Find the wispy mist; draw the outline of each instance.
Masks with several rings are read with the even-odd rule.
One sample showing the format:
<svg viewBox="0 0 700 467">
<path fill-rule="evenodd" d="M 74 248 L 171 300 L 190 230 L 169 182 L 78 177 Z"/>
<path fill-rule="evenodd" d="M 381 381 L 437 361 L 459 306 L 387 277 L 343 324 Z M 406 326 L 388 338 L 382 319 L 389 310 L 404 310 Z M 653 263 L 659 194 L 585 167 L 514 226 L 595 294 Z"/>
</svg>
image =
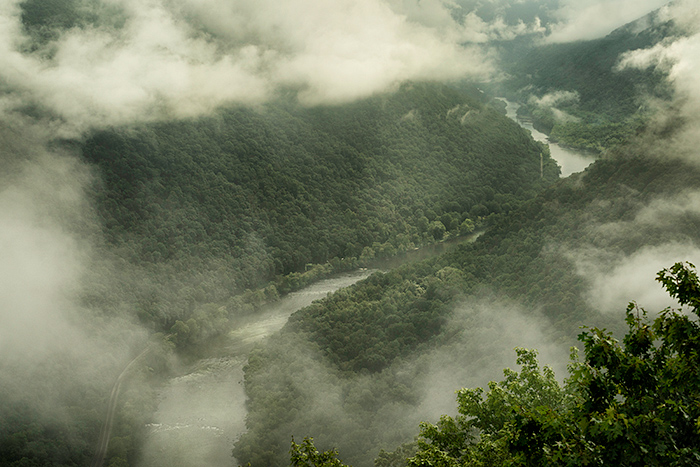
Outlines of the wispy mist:
<svg viewBox="0 0 700 467">
<path fill-rule="evenodd" d="M 338 448 L 344 461 L 352 465 L 370 465 L 380 449 L 392 450 L 403 443 L 412 441 L 422 421 L 435 421 L 443 414 L 456 414 L 456 390 L 463 387 L 485 386 L 490 380 L 501 380 L 503 368 L 515 368 L 515 347 L 538 348 L 543 363 L 552 366 L 563 379 L 572 342 L 562 340 L 545 318 L 538 317 L 537 310 L 524 310 L 515 303 L 490 296 L 465 300 L 452 313 L 441 337 L 421 353 L 392 365 L 378 373 L 365 372 L 344 374 L 328 363 L 316 348 L 302 337 L 289 333 L 272 338 L 269 350 L 274 357 L 267 361 L 264 371 L 258 370 L 246 375 L 248 387 L 255 388 L 261 384 L 270 390 L 264 411 L 268 410 L 272 400 L 290 400 L 275 425 L 257 436 L 264 436 L 271 450 L 286 451 L 290 434 L 296 437 L 313 436 L 319 449 Z M 249 426 L 258 426 L 262 421 L 253 406 L 248 421 Z"/>
<path fill-rule="evenodd" d="M 89 242 L 81 241 L 76 234 L 88 235 L 89 211 L 82 191 L 90 178 L 88 171 L 71 157 L 48 153 L 39 145 L 32 145 L 30 134 L 4 131 L 4 145 L 0 149 L 1 158 L 15 171 L 2 174 L 2 186 L 0 192 L 0 315 L 3 324 L 0 328 L 0 354 L 42 355 L 59 342 L 74 340 L 76 331 L 68 322 L 72 304 L 79 291 L 79 283 L 83 272 L 83 260 L 89 252 Z M 14 138 L 22 139 L 16 144 L 10 144 Z"/>
<path fill-rule="evenodd" d="M 674 100 L 669 108 L 662 106 L 659 112 L 657 125 L 666 128 L 670 126 L 674 133 L 672 142 L 665 140 L 661 146 L 655 149 L 659 152 L 674 157 L 681 157 L 697 163 L 700 159 L 697 149 L 700 138 L 699 124 L 700 120 L 700 84 L 697 79 L 700 65 L 700 8 L 692 0 L 683 0 L 673 3 L 662 9 L 660 13 L 662 20 L 673 20 L 678 29 L 679 35 L 661 42 L 652 48 L 630 51 L 622 56 L 619 64 L 619 68 L 646 68 L 653 67 L 668 75 L 668 81 L 675 93 Z M 654 145 L 655 141 L 651 139 L 648 143 Z"/>
<path fill-rule="evenodd" d="M 657 272 L 679 261 L 700 262 L 700 250 L 694 230 L 700 216 L 700 192 L 680 192 L 674 196 L 656 197 L 645 203 L 639 200 L 633 191 L 623 203 L 629 204 L 628 216 L 618 221 L 600 223 L 592 222 L 582 227 L 586 241 L 580 241 L 573 245 L 566 245 L 558 250 L 575 263 L 577 273 L 589 284 L 589 290 L 585 297 L 593 309 L 609 315 L 622 317 L 622 312 L 631 300 L 653 313 L 666 307 L 678 305 L 655 280 Z M 604 203 L 600 208 L 605 209 L 611 207 Z"/>
<path fill-rule="evenodd" d="M 562 339 L 546 318 L 539 316 L 538 310 L 526 310 L 516 303 L 494 297 L 477 299 L 473 298 L 458 306 L 446 327 L 445 336 L 450 336 L 445 343 L 433 351 L 419 358 L 419 365 L 426 365 L 429 373 L 420 381 L 425 391 L 420 410 L 425 420 L 436 420 L 440 414 L 456 414 L 456 399 L 454 393 L 457 389 L 465 387 L 485 387 L 488 382 L 502 380 L 502 369 L 507 368 L 516 369 L 514 347 L 537 349 L 541 362 L 553 368 L 561 380 L 566 374 L 566 367 L 569 360 L 569 349 L 575 342 Z"/>
<path fill-rule="evenodd" d="M 143 345 L 143 332 L 127 320 L 116 325 L 81 302 L 81 293 L 98 279 L 87 280 L 99 254 L 101 227 L 86 192 L 94 176 L 75 154 L 56 148 L 53 138 L 80 138 L 90 129 L 201 116 L 227 104 L 256 105 L 292 93 L 304 105 L 343 103 L 395 88 L 404 80 L 449 80 L 490 77 L 495 71 L 485 54 L 467 44 L 552 33 L 551 40 L 572 40 L 598 34 L 659 6 L 663 1 L 629 2 L 578 2 L 547 9 L 561 26 L 541 20 L 545 9 L 523 18 L 510 18 L 505 7 L 484 14 L 475 2 L 438 0 L 200 0 L 117 0 L 75 1 L 75 13 L 85 17 L 69 26 L 43 25 L 51 32 L 40 37 L 23 21 L 22 0 L 0 2 L 0 288 L 0 367 L 13 377 L 0 382 L 2 393 L 38 406 L 38 414 L 55 399 L 84 396 L 86 380 L 104 390 L 127 358 L 134 342 Z M 334 416 L 336 435 L 353 434 L 358 440 L 375 433 L 389 449 L 415 432 L 417 422 L 454 412 L 454 389 L 485 384 L 514 362 L 513 346 L 538 347 L 544 361 L 562 369 L 566 346 L 552 340 L 542 319 L 528 317 L 511 303 L 466 303 L 449 324 L 453 338 L 438 349 L 380 378 L 364 375 L 349 383 L 327 368 L 313 351 L 295 348 L 286 355 L 299 367 L 294 383 L 314 404 L 307 408 L 308 431 L 298 435 L 315 434 L 322 421 Z M 646 300 L 642 283 L 628 279 L 675 261 L 678 255 L 695 255 L 699 252 L 691 244 L 675 243 L 668 248 L 644 250 L 622 261 L 617 267 L 604 269 L 587 261 L 586 251 L 576 252 L 582 275 L 590 274 L 602 293 L 596 298 L 602 308 L 618 307 L 626 294 Z M 696 31 L 687 38 L 624 56 L 622 66 L 663 66 L 678 91 L 683 117 L 696 123 L 700 118 L 700 87 L 696 65 L 700 62 L 700 36 Z M 419 385 L 407 401 L 379 408 L 370 426 L 356 411 L 387 391 L 400 391 L 395 382 Z M 687 126 L 676 144 L 687 153 L 700 142 L 697 126 Z M 69 371 L 59 372 L 39 364 L 48 356 L 67 359 Z M 694 10 L 689 1 L 668 10 L 668 14 L 687 19 Z M 105 260 L 107 274 L 117 273 Z"/>
<path fill-rule="evenodd" d="M 564 0 L 562 6 L 557 10 L 556 15 L 559 21 L 552 27 L 552 32 L 547 38 L 547 42 L 565 42 L 594 39 L 604 36 L 623 24 L 633 21 L 666 4 L 669 0 Z"/>
<path fill-rule="evenodd" d="M 655 280 L 656 273 L 680 260 L 697 262 L 700 257 L 700 248 L 692 243 L 673 242 L 657 246 L 644 247 L 629 255 L 612 254 L 608 251 L 592 249 L 582 249 L 571 253 L 571 258 L 575 260 L 578 274 L 590 281 L 591 286 L 586 298 L 593 307 L 601 312 L 623 317 L 622 312 L 631 301 L 651 312 L 656 312 L 667 307 L 678 306 Z"/>
<path fill-rule="evenodd" d="M 41 131 L 19 125 L 14 121 L 5 123 L 0 131 L 0 159 L 3 163 L 0 173 L 0 374 L 0 415 L 8 430 L 21 428 L 31 442 L 43 430 L 53 434 L 64 445 L 63 453 L 78 458 L 92 448 L 90 430 L 94 429 L 95 411 L 102 409 L 102 401 L 109 393 L 109 387 L 129 356 L 132 348 L 144 344 L 144 335 L 128 319 L 118 322 L 87 306 L 81 298 L 92 280 L 92 268 L 98 241 L 99 227 L 85 192 L 94 180 L 90 170 L 76 159 L 73 153 L 44 144 Z M 38 428 L 27 429 L 21 423 Z"/>
</svg>

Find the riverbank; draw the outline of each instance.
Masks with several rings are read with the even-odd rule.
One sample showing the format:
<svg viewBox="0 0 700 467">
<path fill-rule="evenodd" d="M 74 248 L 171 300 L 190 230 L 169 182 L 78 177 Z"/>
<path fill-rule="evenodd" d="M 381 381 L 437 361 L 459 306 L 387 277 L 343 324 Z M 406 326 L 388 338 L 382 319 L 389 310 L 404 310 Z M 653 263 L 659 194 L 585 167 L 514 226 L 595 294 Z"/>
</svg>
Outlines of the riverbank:
<svg viewBox="0 0 700 467">
<path fill-rule="evenodd" d="M 522 127 L 530 131 L 534 140 L 547 144 L 549 147 L 551 156 L 561 166 L 561 176 L 566 177 L 574 173 L 583 171 L 587 167 L 596 160 L 596 155 L 592 153 L 566 147 L 550 140 L 548 136 L 534 128 L 531 121 L 520 119 L 517 114 L 520 104 L 508 100 L 504 98 L 497 98 L 506 103 L 506 115 L 517 123 Z"/>
</svg>

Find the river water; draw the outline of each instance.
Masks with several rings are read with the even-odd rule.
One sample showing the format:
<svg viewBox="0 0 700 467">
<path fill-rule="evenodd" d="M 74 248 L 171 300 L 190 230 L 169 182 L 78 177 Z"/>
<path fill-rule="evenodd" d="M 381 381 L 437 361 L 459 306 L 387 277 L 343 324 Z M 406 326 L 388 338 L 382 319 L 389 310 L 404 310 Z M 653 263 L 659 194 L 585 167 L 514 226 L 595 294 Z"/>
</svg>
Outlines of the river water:
<svg viewBox="0 0 700 467">
<path fill-rule="evenodd" d="M 148 432 L 141 453 L 140 466 L 163 467 L 190 467 L 194 466 L 227 467 L 238 465 L 230 453 L 235 441 L 245 432 L 246 398 L 243 383 L 243 368 L 254 345 L 282 328 L 292 313 L 341 288 L 349 286 L 369 276 L 374 270 L 364 269 L 317 282 L 300 291 L 288 295 L 250 318 L 229 334 L 226 356 L 203 359 L 192 365 L 181 375 L 170 380 L 160 393 L 159 404 L 152 423 L 147 426 Z M 549 141 L 546 135 L 534 129 L 530 123 L 519 120 L 516 114 L 519 104 L 502 99 L 506 103 L 507 116 L 531 132 L 534 139 L 549 145 L 551 155 L 561 167 L 563 177 L 583 170 L 595 160 L 594 156 L 562 147 Z M 406 262 L 441 253 L 449 244 L 437 244 L 405 255 L 378 267 L 390 269 Z M 469 240 L 474 241 L 480 233 L 475 233 Z"/>
<path fill-rule="evenodd" d="M 246 399 L 243 383 L 243 368 L 254 345 L 282 328 L 292 313 L 341 288 L 347 287 L 369 276 L 374 270 L 364 269 L 317 282 L 274 303 L 242 323 L 229 334 L 225 356 L 203 359 L 190 366 L 181 375 L 170 380 L 160 392 L 158 406 L 141 450 L 140 466 L 159 467 L 190 467 L 194 466 L 227 467 L 238 465 L 230 453 L 235 442 L 245 431 Z M 548 141 L 547 136 L 533 128 L 531 124 L 519 121 L 516 115 L 518 104 L 502 99 L 507 105 L 507 115 L 532 133 L 534 139 L 548 144 L 552 156 L 562 168 L 562 177 L 581 171 L 596 159 L 591 156 L 564 148 Z M 404 263 L 439 254 L 453 242 L 446 242 L 415 251 L 378 266 L 384 269 L 390 269 Z M 474 241 L 480 234 L 476 233 L 469 238 L 454 241 Z"/>
<path fill-rule="evenodd" d="M 372 269 L 362 269 L 320 281 L 269 305 L 260 312 L 246 318 L 229 335 L 221 356 L 203 359 L 191 365 L 181 375 L 170 380 L 160 392 L 158 406 L 152 423 L 147 426 L 148 432 L 141 451 L 140 467 L 191 467 L 205 465 L 209 467 L 228 467 L 238 465 L 231 454 L 234 443 L 245 431 L 246 399 L 243 382 L 243 368 L 247 362 L 249 352 L 258 342 L 280 330 L 294 312 L 335 291 L 353 284 L 367 277 L 377 270 L 389 270 L 409 262 L 417 261 L 440 254 L 457 243 L 476 240 L 483 232 L 479 231 L 465 237 L 459 237 L 411 251 L 387 260 L 378 260 Z"/>
<path fill-rule="evenodd" d="M 531 132 L 534 139 L 549 145 L 551 157 L 561 166 L 561 176 L 566 177 L 574 173 L 582 171 L 595 160 L 595 156 L 584 152 L 562 147 L 556 143 L 550 142 L 547 135 L 535 129 L 530 122 L 520 120 L 517 116 L 517 111 L 520 106 L 518 103 L 512 102 L 504 98 L 498 98 L 506 103 L 506 108 L 507 116 L 515 121 L 523 127 Z"/>
<path fill-rule="evenodd" d="M 211 467 L 229 467 L 237 465 L 231 453 L 235 441 L 245 432 L 246 398 L 243 382 L 243 370 L 250 351 L 257 343 L 281 329 L 292 313 L 341 288 L 347 287 L 369 276 L 375 269 L 363 269 L 320 281 L 301 290 L 290 294 L 250 317 L 228 335 L 225 356 L 203 359 L 191 365 L 181 375 L 170 380 L 160 392 L 157 411 L 147 428 L 148 432 L 141 450 L 140 467 L 188 467 L 205 465 Z M 526 124 L 517 122 L 531 131 L 535 139 L 549 144 L 552 156 L 562 167 L 562 176 L 582 170 L 595 159 L 549 143 L 546 136 Z M 377 264 L 376 268 L 391 269 L 405 263 L 437 255 L 456 243 L 475 240 L 482 232 L 476 232 L 470 236 L 428 246 Z M 508 116 L 517 121 L 515 113 L 519 105 L 506 101 Z"/>
<path fill-rule="evenodd" d="M 256 343 L 281 329 L 292 313 L 333 292 L 367 277 L 375 271 L 364 269 L 317 282 L 298 292 L 292 293 L 262 310 L 229 334 L 225 357 L 203 359 L 193 365 L 182 375 L 171 380 L 162 391 L 159 398 L 159 405 L 152 423 L 147 426 L 148 432 L 142 452 L 141 466 L 191 467 L 204 465 L 212 467 L 237 465 L 231 454 L 234 442 L 245 431 L 246 399 L 243 384 L 243 368 L 247 361 L 247 355 Z"/>
</svg>

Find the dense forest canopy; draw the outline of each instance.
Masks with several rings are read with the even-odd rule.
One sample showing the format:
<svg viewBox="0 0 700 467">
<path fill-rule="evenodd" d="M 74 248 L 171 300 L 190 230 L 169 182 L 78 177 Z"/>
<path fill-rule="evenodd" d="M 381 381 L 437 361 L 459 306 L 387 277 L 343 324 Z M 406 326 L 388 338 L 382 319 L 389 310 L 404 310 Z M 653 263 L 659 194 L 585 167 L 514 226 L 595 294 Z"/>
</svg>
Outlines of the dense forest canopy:
<svg viewBox="0 0 700 467">
<path fill-rule="evenodd" d="M 183 350 L 225 331 L 227 323 L 256 304 L 298 287 L 296 277 L 315 263 L 330 264 L 329 273 L 472 231 L 493 214 L 510 212 L 558 177 L 559 170 L 542 144 L 534 142 L 524 130 L 501 114 L 475 90 L 472 96 L 443 85 L 408 83 L 396 92 L 347 105 L 307 108 L 283 102 L 256 109 L 237 107 L 220 110 L 215 117 L 178 122 L 95 131 L 82 142 L 63 141 L 62 146 L 79 151 L 99 178 L 89 187 L 103 233 L 101 247 L 109 258 L 118 255 L 120 270 L 105 272 L 110 260 L 94 264 L 90 285 L 81 291 L 83 304 L 100 310 L 105 319 L 133 319 L 129 311 L 152 331 L 169 333 L 171 342 Z M 13 447 L 8 459 L 21 460 L 36 433 Z M 5 420 L 16 417 L 8 429 L 21 430 L 14 407 L 5 407 Z M 83 422 L 84 429 L 96 432 L 97 412 Z M 240 293 L 266 286 L 261 296 L 248 292 L 241 302 Z"/>
<path fill-rule="evenodd" d="M 621 343 L 610 332 L 596 328 L 583 331 L 578 338 L 584 345 L 583 361 L 576 352 L 572 354 L 568 378 L 561 385 L 550 367 L 539 368 L 536 351 L 516 347 L 521 372 L 505 369 L 502 381 L 489 383 L 488 390 L 463 388 L 457 392 L 458 413 L 457 417 L 443 416 L 437 424 L 423 423 L 416 448 L 380 454 L 374 465 L 436 466 L 489 465 L 695 465 L 697 461 L 697 441 L 700 435 L 697 347 L 700 331 L 697 320 L 683 310 L 666 308 L 651 322 L 647 316 L 647 312 L 631 302 L 626 311 L 627 333 Z M 657 278 L 671 296 L 697 316 L 700 285 L 694 265 L 678 263 L 659 272 Z M 292 466 L 343 467 L 336 450 L 318 452 L 312 438 L 305 438 L 300 446 L 292 441 L 290 458 Z"/>
<path fill-rule="evenodd" d="M 443 347 L 443 373 L 459 373 L 467 381 L 470 361 L 494 365 L 468 342 L 478 340 L 478 332 L 469 333 L 469 326 L 482 330 L 476 298 L 491 302 L 488 313 L 505 315 L 515 323 L 522 314 L 541 328 L 540 345 L 573 345 L 580 325 L 590 322 L 622 332 L 624 327 L 619 313 L 636 290 L 647 296 L 652 264 L 671 264 L 679 255 L 692 257 L 698 253 L 697 210 L 691 207 L 698 171 L 693 149 L 671 144 L 682 139 L 695 120 L 683 123 L 672 112 L 649 119 L 637 113 L 637 105 L 653 94 L 658 98 L 670 97 L 662 69 L 617 73 L 601 64 L 601 76 L 591 80 L 593 54 L 614 46 L 606 57 L 611 68 L 622 53 L 640 46 L 653 46 L 673 24 L 662 24 L 659 28 L 640 33 L 624 29 L 599 41 L 538 49 L 530 53 L 564 57 L 573 69 L 561 68 L 549 61 L 554 73 L 540 65 L 538 80 L 552 76 L 571 87 L 550 86 L 549 90 L 575 90 L 577 104 L 608 123 L 617 118 L 646 121 L 612 145 L 605 144 L 599 131 L 586 136 L 608 152 L 584 172 L 560 181 L 508 215 L 493 216 L 489 230 L 473 244 L 464 244 L 440 257 L 374 277 L 294 315 L 282 334 L 253 356 L 246 372 L 246 386 L 253 408 L 248 431 L 235 447 L 234 456 L 257 465 L 285 465 L 290 432 L 298 439 L 313 435 L 318 446 L 335 447 L 351 465 L 400 462 L 411 456 L 410 447 L 401 448 L 399 455 L 376 453 L 403 436 L 406 443 L 412 436 L 387 430 L 383 422 L 389 412 L 397 422 L 410 423 L 396 413 L 417 413 L 424 404 L 424 382 L 434 376 L 421 365 L 423 356 Z M 302 354 L 324 362 L 303 374 L 324 385 L 326 393 L 338 393 L 336 405 L 319 410 L 312 404 L 320 399 L 293 372 L 300 372 L 289 360 L 292 348 L 306 349 Z M 429 462 L 452 466 L 444 455 L 452 447 L 439 447 Z M 501 301 L 505 297 L 523 306 L 514 316 Z M 616 88 L 626 89 L 612 101 L 596 98 Z M 308 444 L 293 445 L 293 461 L 299 452 L 313 453 Z M 687 462 L 694 454 L 680 450 L 671 455 Z M 637 462 L 618 451 L 616 462 Z M 458 355 L 466 357 L 455 365 L 444 355 Z M 280 399 L 291 413 L 269 403 Z M 671 151 L 656 142 L 659 138 L 675 147 Z M 330 411 L 345 422 L 327 421 Z M 393 381 L 400 393 L 386 395 Z M 444 436 L 453 441 L 463 435 L 450 432 Z M 367 396 L 358 406 L 359 387 Z M 471 459 L 476 466 L 488 460 Z M 525 325 L 521 339 L 528 339 Z M 454 466 L 467 462 L 461 457 Z M 364 414 L 350 419 L 347 414 Z M 587 135 L 580 128 L 575 135 Z M 697 432 L 687 438 L 697 440 Z"/>
<path fill-rule="evenodd" d="M 260 109 L 237 108 L 222 110 L 217 117 L 186 122 L 151 125 L 143 129 L 99 131 L 84 142 L 82 154 L 100 172 L 102 184 L 94 188 L 107 242 L 120 251 L 121 257 L 144 269 L 152 277 L 180 276 L 197 302 L 221 302 L 248 289 L 264 286 L 277 276 L 304 271 L 307 264 L 341 260 L 351 264 L 378 256 L 389 256 L 463 232 L 465 225 L 478 225 L 490 214 L 510 211 L 559 175 L 557 165 L 547 157 L 544 172 L 540 174 L 540 154 L 548 155 L 544 146 L 531 140 L 525 131 L 484 102 L 444 86 L 408 83 L 398 92 L 339 107 L 304 108 L 293 104 L 273 104 Z M 168 289 L 168 317 L 143 308 L 141 318 L 162 327 L 192 312 L 183 308 L 193 297 L 175 296 Z M 144 289 L 136 293 L 160 295 L 161 291 Z M 149 298 L 152 308 L 163 305 Z M 187 277 L 194 270 L 199 277 Z"/>
<path fill-rule="evenodd" d="M 488 325 L 478 318 L 480 306 L 474 299 L 486 302 L 487 313 L 502 314 L 514 323 L 537 322 L 539 346 L 559 345 L 560 352 L 575 344 L 580 325 L 589 322 L 621 332 L 623 325 L 617 312 L 626 305 L 615 289 L 628 280 L 628 265 L 647 269 L 661 257 L 672 258 L 677 251 L 698 251 L 697 235 L 698 215 L 684 212 L 663 225 L 649 222 L 647 217 L 663 207 L 656 200 L 683 197 L 683 187 L 695 186 L 700 175 L 697 168 L 674 161 L 662 162 L 655 158 L 620 154 L 616 159 L 597 162 L 583 174 L 560 181 L 510 215 L 500 216 L 474 244 L 463 244 L 433 260 L 403 267 L 371 278 L 349 290 L 294 314 L 282 334 L 251 358 L 246 373 L 246 388 L 251 400 L 249 430 L 234 450 L 239 459 L 262 465 L 285 465 L 290 431 L 299 439 L 312 434 L 321 446 L 334 445 L 351 465 L 364 465 L 399 437 L 396 432 L 387 432 L 382 422 L 386 414 L 376 408 L 394 405 L 405 411 L 420 411 L 425 381 L 432 374 L 422 367 L 421 355 L 444 348 L 446 353 L 464 357 L 456 362 L 443 356 L 441 364 L 467 380 L 471 361 L 493 366 L 498 356 L 479 355 L 478 345 L 490 349 L 478 336 Z M 303 383 L 309 377 L 329 387 L 325 391 L 344 394 L 333 413 L 353 413 L 358 418 L 336 433 L 326 421 L 328 409 L 317 412 L 313 407 L 315 391 Z M 306 374 L 292 362 L 305 360 L 307 352 L 327 362 L 319 368 L 306 361 Z M 371 392 L 358 408 L 354 393 L 361 388 Z M 503 302 L 505 297 L 522 305 L 514 315 Z M 521 323 L 520 342 L 528 339 L 529 327 Z M 354 446 L 374 445 L 374 451 L 358 452 Z M 644 290 L 646 286 L 634 283 L 628 290 Z M 505 340 L 508 326 L 503 322 L 500 334 Z M 410 441 L 410 429 L 405 429 L 403 442 Z M 385 389 L 397 384 L 398 395 Z M 467 308 L 466 316 L 456 310 Z M 269 404 L 276 399 L 283 405 Z"/>
</svg>

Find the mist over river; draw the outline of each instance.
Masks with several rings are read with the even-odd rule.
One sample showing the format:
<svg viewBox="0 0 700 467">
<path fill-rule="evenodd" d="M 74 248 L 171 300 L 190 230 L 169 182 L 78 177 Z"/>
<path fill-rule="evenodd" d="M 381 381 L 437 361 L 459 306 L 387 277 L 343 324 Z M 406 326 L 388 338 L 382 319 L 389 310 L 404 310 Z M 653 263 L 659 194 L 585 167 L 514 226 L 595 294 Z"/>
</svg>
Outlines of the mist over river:
<svg viewBox="0 0 700 467">
<path fill-rule="evenodd" d="M 159 394 L 158 408 L 148 426 L 139 466 L 160 467 L 191 467 L 205 465 L 211 467 L 238 465 L 231 453 L 235 441 L 246 431 L 245 420 L 247 412 L 243 369 L 247 362 L 249 353 L 258 342 L 282 329 L 293 313 L 342 288 L 348 287 L 378 271 L 387 271 L 406 263 L 418 261 L 441 254 L 459 243 L 475 241 L 484 231 L 476 231 L 469 235 L 452 238 L 371 263 L 369 268 L 363 268 L 319 281 L 266 306 L 256 314 L 241 318 L 237 327 L 227 335 L 227 341 L 217 356 L 202 359 L 188 366 L 181 375 L 171 379 Z"/>
<path fill-rule="evenodd" d="M 243 370 L 249 352 L 256 343 L 281 329 L 292 313 L 341 288 L 349 286 L 369 276 L 374 270 L 364 269 L 317 282 L 299 291 L 290 294 L 243 321 L 241 325 L 229 334 L 225 352 L 228 356 L 203 359 L 194 364 L 182 375 L 172 379 L 162 390 L 153 422 L 149 424 L 140 465 L 169 467 L 206 465 L 212 467 L 237 465 L 230 455 L 234 442 L 245 431 L 246 399 L 243 383 Z"/>
<path fill-rule="evenodd" d="M 504 98 L 498 98 L 506 103 L 506 112 L 507 116 L 515 121 L 524 128 L 530 131 L 535 140 L 549 145 L 551 157 L 561 166 L 561 176 L 566 177 L 574 173 L 582 171 L 595 160 L 595 156 L 584 152 L 562 147 L 556 143 L 549 141 L 548 136 L 534 128 L 531 122 L 520 120 L 517 116 L 517 111 L 521 104 L 510 101 Z"/>
</svg>

